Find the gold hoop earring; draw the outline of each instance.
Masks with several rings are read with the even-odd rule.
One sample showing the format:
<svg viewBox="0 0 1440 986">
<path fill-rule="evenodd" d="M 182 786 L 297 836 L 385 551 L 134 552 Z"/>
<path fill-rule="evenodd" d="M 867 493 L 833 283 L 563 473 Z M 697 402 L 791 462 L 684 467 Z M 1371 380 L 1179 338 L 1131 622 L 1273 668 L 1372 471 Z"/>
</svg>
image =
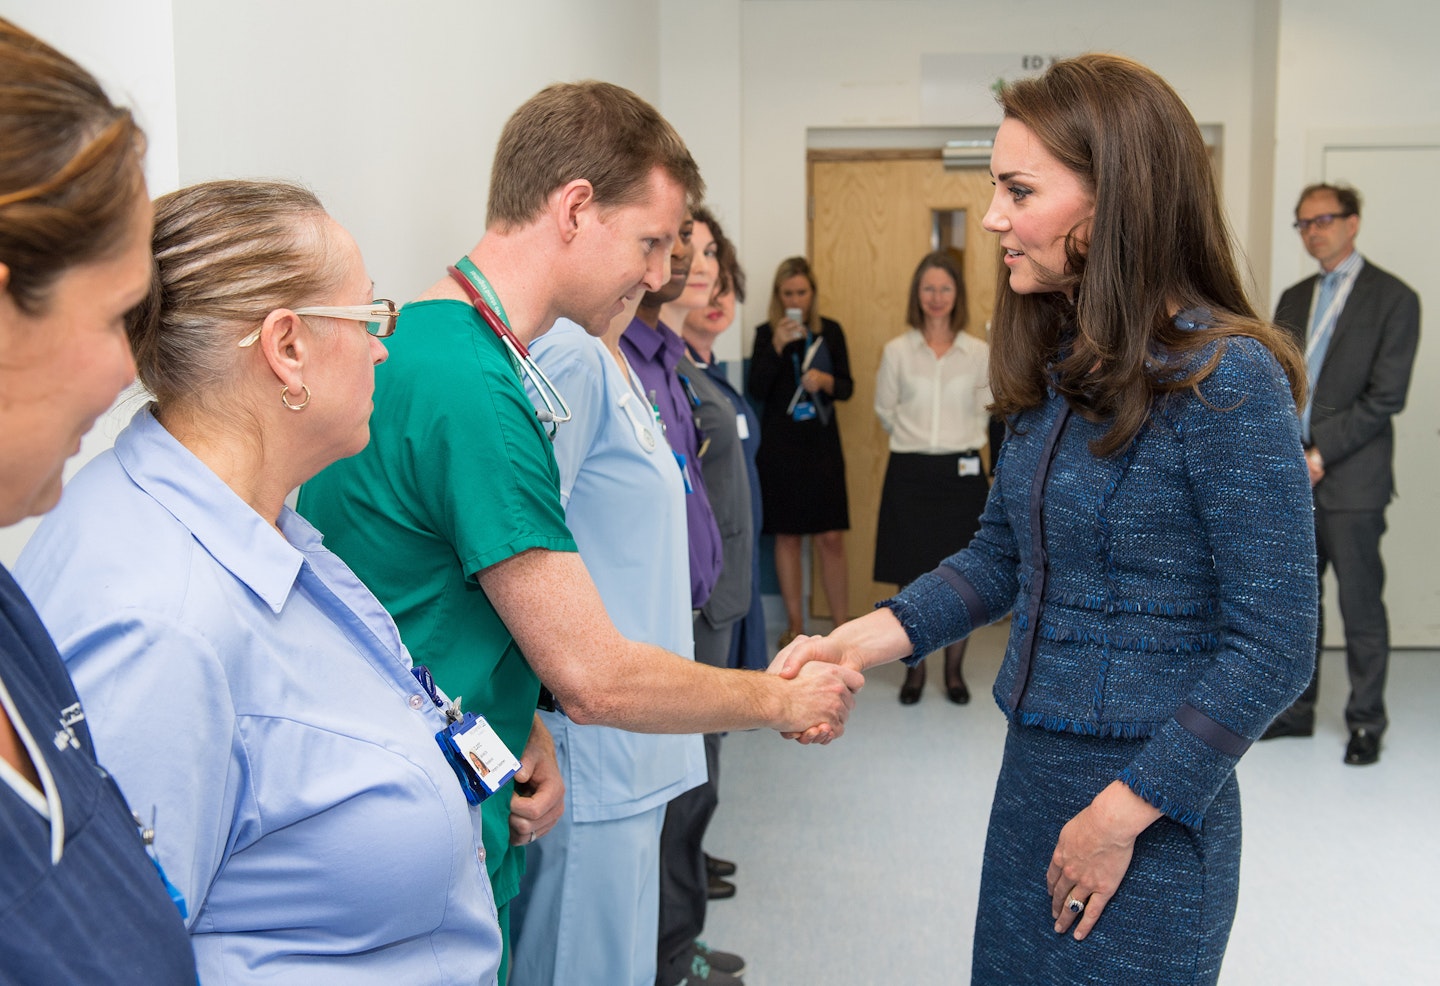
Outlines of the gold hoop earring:
<svg viewBox="0 0 1440 986">
<path fill-rule="evenodd" d="M 293 411 L 299 411 L 305 408 L 308 404 L 311 397 L 311 393 L 308 386 L 302 384 L 302 388 L 304 399 L 298 404 L 292 404 L 288 399 L 288 385 L 282 386 L 281 397 L 282 404 L 287 408 Z"/>
</svg>

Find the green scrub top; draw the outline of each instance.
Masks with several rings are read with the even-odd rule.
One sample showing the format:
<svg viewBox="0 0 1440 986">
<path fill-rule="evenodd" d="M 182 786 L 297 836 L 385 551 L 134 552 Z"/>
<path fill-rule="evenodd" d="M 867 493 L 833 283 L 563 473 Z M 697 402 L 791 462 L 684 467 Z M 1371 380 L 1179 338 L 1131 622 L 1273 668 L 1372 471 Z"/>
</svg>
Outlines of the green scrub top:
<svg viewBox="0 0 1440 986">
<path fill-rule="evenodd" d="M 470 305 L 458 301 L 434 300 L 404 305 L 386 362 L 377 367 L 370 443 L 361 453 L 335 463 L 301 487 L 298 509 L 325 535 L 325 544 L 346 562 L 392 614 L 416 664 L 428 665 L 441 688 L 451 697 L 462 697 L 464 710 L 485 716 L 517 758 L 528 740 L 540 682 L 474 577 L 477 572 L 529 549 L 577 551 L 560 503 L 558 471 L 550 442 L 525 391 L 515 361 Z M 524 868 L 524 848 L 509 846 L 511 784 L 482 804 L 485 851 L 497 907 L 516 894 Z"/>
</svg>

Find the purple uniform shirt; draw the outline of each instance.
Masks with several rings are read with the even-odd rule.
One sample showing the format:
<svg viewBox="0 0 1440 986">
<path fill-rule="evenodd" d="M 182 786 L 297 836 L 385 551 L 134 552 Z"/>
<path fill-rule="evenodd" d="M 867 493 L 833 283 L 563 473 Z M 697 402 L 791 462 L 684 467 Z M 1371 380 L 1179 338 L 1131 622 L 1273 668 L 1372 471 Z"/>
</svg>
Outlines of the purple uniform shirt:
<svg viewBox="0 0 1440 986">
<path fill-rule="evenodd" d="M 677 375 L 676 367 L 684 353 L 684 342 L 662 322 L 655 329 L 635 317 L 622 335 L 620 344 L 646 391 L 656 403 L 670 447 L 685 458 L 686 475 L 691 492 L 686 495 L 686 510 L 692 607 L 698 609 L 707 601 L 717 581 L 722 564 L 721 538 L 699 466 L 698 451 L 701 440 L 691 403 Z"/>
</svg>

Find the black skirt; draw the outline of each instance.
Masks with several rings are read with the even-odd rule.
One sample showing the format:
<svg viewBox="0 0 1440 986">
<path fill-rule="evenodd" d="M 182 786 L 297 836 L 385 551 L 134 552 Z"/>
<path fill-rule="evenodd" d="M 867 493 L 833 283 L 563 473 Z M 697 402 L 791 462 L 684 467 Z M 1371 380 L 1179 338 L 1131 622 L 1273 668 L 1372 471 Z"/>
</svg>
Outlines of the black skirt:
<svg viewBox="0 0 1440 986">
<path fill-rule="evenodd" d="M 968 544 L 978 530 L 980 516 L 988 496 L 989 484 L 983 475 L 959 476 L 959 461 L 962 455 L 978 455 L 971 452 L 934 454 L 916 453 L 891 453 L 886 471 L 878 520 L 873 580 L 904 586 Z"/>
</svg>

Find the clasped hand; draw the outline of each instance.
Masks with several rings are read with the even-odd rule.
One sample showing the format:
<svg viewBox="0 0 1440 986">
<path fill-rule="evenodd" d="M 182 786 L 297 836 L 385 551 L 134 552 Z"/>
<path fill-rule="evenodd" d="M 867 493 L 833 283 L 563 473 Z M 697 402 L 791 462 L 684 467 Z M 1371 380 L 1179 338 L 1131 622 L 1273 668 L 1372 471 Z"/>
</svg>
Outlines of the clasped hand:
<svg viewBox="0 0 1440 986">
<path fill-rule="evenodd" d="M 813 394 L 823 392 L 830 393 L 833 389 L 833 375 L 817 369 L 811 368 L 802 375 L 799 385 L 808 393 Z"/>
<path fill-rule="evenodd" d="M 854 694 L 864 685 L 864 678 L 858 669 L 846 663 L 839 647 L 825 637 L 798 635 L 794 641 L 779 653 L 769 667 L 767 672 L 785 678 L 800 681 L 817 674 L 831 676 L 845 684 L 850 692 L 844 696 L 845 706 L 844 713 L 837 727 L 823 720 L 808 720 L 814 724 L 807 727 L 797 722 L 795 731 L 781 731 L 785 738 L 794 739 L 803 745 L 815 743 L 826 744 L 843 733 L 844 721 L 854 703 Z"/>
</svg>

